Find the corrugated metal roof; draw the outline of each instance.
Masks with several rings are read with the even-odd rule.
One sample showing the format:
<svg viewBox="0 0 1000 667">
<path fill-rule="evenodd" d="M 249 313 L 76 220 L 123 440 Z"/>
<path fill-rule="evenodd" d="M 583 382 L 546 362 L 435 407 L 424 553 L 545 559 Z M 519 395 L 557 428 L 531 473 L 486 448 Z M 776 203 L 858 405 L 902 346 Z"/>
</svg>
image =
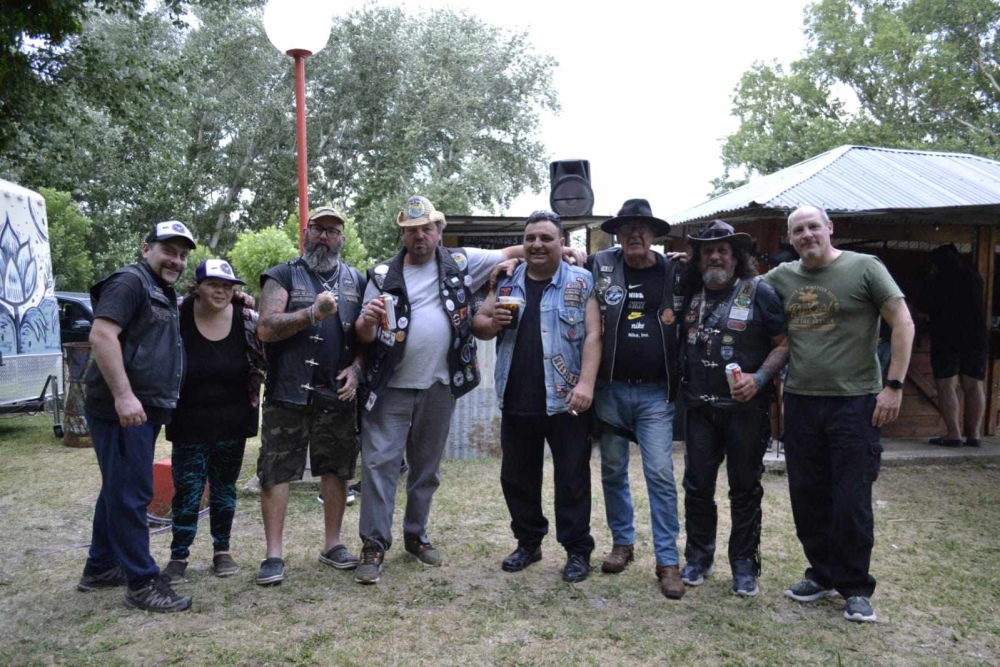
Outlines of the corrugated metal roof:
<svg viewBox="0 0 1000 667">
<path fill-rule="evenodd" d="M 788 211 L 804 205 L 820 206 L 831 212 L 848 212 L 945 208 L 1000 205 L 1000 162 L 972 155 L 846 145 L 832 150 L 772 174 L 757 178 L 739 188 L 667 218 L 672 225 L 704 221 L 719 217 L 746 217 L 758 209 L 762 214 Z"/>
</svg>

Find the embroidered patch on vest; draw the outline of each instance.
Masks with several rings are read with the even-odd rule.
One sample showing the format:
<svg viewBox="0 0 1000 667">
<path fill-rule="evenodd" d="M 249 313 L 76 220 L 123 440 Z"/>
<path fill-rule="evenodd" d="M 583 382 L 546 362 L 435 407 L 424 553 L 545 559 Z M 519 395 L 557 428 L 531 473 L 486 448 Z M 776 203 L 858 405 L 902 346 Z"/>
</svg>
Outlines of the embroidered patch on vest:
<svg viewBox="0 0 1000 667">
<path fill-rule="evenodd" d="M 622 302 L 625 294 L 624 289 L 618 285 L 613 285 L 606 290 L 604 297 L 605 302 L 609 305 L 614 306 Z"/>
<path fill-rule="evenodd" d="M 558 373 L 572 385 L 576 385 L 579 379 L 578 375 L 571 372 L 568 367 L 562 355 L 555 355 L 552 359 L 553 366 Z"/>
</svg>

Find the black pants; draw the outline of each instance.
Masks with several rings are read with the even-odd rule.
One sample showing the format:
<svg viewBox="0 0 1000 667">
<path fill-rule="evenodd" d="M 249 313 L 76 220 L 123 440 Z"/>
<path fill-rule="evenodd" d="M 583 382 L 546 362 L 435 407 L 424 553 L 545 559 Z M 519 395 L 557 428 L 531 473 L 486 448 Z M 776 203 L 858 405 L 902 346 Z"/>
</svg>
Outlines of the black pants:
<svg viewBox="0 0 1000 667">
<path fill-rule="evenodd" d="M 575 417 L 567 413 L 550 416 L 520 416 L 503 412 L 501 424 L 501 444 L 502 448 L 501 485 L 511 518 L 511 529 L 519 544 L 531 549 L 540 544 L 548 530 L 548 521 L 542 511 L 542 483 L 544 444 L 548 442 L 552 455 L 554 470 L 556 525 L 556 538 L 567 552 L 581 554 L 589 558 L 594 548 L 594 541 L 590 533 L 591 495 L 589 413 Z"/>
<path fill-rule="evenodd" d="M 686 560 L 707 567 L 712 565 L 716 548 L 717 506 L 714 498 L 719 467 L 725 457 L 727 465 L 732 526 L 728 550 L 730 563 L 745 559 L 753 563 L 753 573 L 759 573 L 759 550 L 762 514 L 761 510 L 763 461 L 770 435 L 769 404 L 767 400 L 756 400 L 736 409 L 719 409 L 706 405 L 688 409 L 686 419 L 685 471 L 683 481 L 685 497 Z"/>
<path fill-rule="evenodd" d="M 874 521 L 872 509 L 872 486 L 878 476 L 882 449 L 879 430 L 870 424 L 877 396 L 827 397 L 796 395 L 785 392 L 784 398 L 785 418 L 785 453 L 791 503 L 797 534 L 810 565 L 805 576 L 821 586 L 834 588 L 844 596 L 872 596 L 876 583 L 869 570 L 874 538 Z"/>
</svg>

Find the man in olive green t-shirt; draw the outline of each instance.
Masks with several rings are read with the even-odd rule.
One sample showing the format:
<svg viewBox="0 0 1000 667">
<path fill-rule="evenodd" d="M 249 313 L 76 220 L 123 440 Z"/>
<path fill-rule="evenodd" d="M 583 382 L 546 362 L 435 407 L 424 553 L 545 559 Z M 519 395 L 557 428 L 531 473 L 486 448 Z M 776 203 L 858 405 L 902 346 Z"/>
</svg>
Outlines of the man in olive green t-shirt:
<svg viewBox="0 0 1000 667">
<path fill-rule="evenodd" d="M 877 617 L 869 601 L 876 584 L 869 571 L 874 535 L 871 490 L 880 468 L 880 428 L 897 418 L 915 330 L 901 292 L 883 264 L 873 256 L 838 250 L 831 245 L 832 223 L 824 210 L 811 206 L 795 209 L 788 217 L 789 240 L 802 259 L 778 266 L 764 277 L 784 300 L 791 351 L 784 396 L 786 466 L 796 531 L 810 565 L 803 580 L 785 591 L 785 596 L 807 603 L 839 592 L 847 601 L 845 619 L 872 623 Z M 884 389 L 876 353 L 880 316 L 892 327 L 891 360 Z"/>
</svg>

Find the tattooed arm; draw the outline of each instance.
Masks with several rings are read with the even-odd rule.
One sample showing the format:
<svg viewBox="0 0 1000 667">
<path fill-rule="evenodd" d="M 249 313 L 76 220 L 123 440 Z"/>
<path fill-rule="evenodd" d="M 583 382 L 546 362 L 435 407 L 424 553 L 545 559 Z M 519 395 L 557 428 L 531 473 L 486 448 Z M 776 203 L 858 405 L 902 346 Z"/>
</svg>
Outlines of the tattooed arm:
<svg viewBox="0 0 1000 667">
<path fill-rule="evenodd" d="M 288 301 L 288 293 L 275 279 L 267 279 L 263 286 L 260 301 L 259 315 L 257 332 L 260 341 L 269 343 L 285 340 L 337 311 L 332 295 L 326 292 L 317 295 L 316 302 L 308 307 L 289 313 L 285 312 Z"/>
</svg>

